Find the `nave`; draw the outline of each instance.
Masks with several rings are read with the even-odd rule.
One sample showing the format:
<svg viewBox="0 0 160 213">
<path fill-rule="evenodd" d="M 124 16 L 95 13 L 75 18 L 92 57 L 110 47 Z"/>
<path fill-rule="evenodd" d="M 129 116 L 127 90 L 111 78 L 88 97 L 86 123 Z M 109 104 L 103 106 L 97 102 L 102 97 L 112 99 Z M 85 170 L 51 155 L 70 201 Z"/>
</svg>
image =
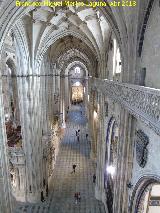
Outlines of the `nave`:
<svg viewBox="0 0 160 213">
<path fill-rule="evenodd" d="M 160 91 L 160 15 L 159 11 L 160 5 L 159 0 L 146 0 L 124 1 L 127 5 L 114 7 L 109 4 L 105 7 L 72 6 L 62 7 L 39 6 L 17 7 L 14 0 L 0 0 L 0 7 L 0 213 L 46 212 L 61 213 L 84 212 L 98 213 L 103 211 L 103 202 L 106 213 L 160 213 Z M 76 204 L 74 198 L 75 192 L 81 192 L 81 202 Z M 80 129 L 80 144 L 76 138 L 76 129 Z M 71 174 L 73 164 L 77 165 L 75 174 Z M 77 102 L 84 104 L 86 110 L 78 107 Z M 92 183 L 93 174 L 96 174 L 96 183 Z M 119 1 L 103 0 L 108 3 Z M 88 141 L 86 141 L 86 131 L 88 135 Z M 132 2 L 137 2 L 132 8 Z"/>
<path fill-rule="evenodd" d="M 85 111 L 84 106 L 77 105 L 72 107 L 68 114 L 64 136 L 60 145 L 60 148 L 55 167 L 53 174 L 53 179 L 49 187 L 50 188 L 49 195 L 47 200 L 34 205 L 28 203 L 19 206 L 15 213 L 21 213 L 25 212 L 30 213 L 105 213 L 104 206 L 100 201 L 95 199 L 94 190 L 95 184 L 92 179 L 96 171 L 96 166 L 90 158 L 90 144 L 88 139 L 86 139 L 86 134 L 88 133 L 87 124 L 87 119 L 85 115 Z M 74 198 L 75 192 L 80 192 L 81 196 L 81 201 L 76 204 Z M 78 143 L 76 135 L 76 130 L 80 130 L 80 139 Z M 76 163 L 76 169 L 75 173 L 72 173 L 72 165 Z"/>
</svg>

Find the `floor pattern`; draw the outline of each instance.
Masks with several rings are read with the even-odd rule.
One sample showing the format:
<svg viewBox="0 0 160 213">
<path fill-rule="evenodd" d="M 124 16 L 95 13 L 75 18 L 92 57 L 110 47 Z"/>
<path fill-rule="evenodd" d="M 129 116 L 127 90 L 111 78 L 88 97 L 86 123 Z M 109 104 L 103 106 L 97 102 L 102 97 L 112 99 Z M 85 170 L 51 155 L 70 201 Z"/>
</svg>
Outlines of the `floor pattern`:
<svg viewBox="0 0 160 213">
<path fill-rule="evenodd" d="M 94 194 L 94 184 L 92 181 L 93 174 L 95 173 L 95 166 L 92 162 L 89 157 L 90 145 L 86 137 L 87 130 L 86 125 L 87 120 L 85 116 L 84 109 L 83 107 L 73 106 L 71 111 L 68 114 L 67 125 L 64 137 L 61 144 L 59 153 L 55 167 L 54 173 L 53 184 L 53 189 L 50 191 L 48 199 L 45 202 L 33 205 L 29 204 L 23 205 L 18 208 L 14 213 L 21 213 L 25 212 L 30 213 L 103 213 L 105 212 L 103 204 L 95 199 Z M 76 204 L 74 197 L 75 192 L 80 192 L 81 196 L 81 201 Z M 80 138 L 79 143 L 76 136 L 76 130 L 80 129 Z M 72 173 L 72 165 L 76 163 L 76 169 L 75 173 Z"/>
</svg>

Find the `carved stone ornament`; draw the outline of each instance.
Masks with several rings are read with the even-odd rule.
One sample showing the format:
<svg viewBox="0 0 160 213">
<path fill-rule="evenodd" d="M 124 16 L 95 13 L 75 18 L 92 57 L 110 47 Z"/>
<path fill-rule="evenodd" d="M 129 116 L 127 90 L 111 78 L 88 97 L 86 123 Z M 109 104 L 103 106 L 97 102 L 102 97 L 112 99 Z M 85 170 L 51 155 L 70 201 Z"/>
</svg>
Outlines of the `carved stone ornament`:
<svg viewBox="0 0 160 213">
<path fill-rule="evenodd" d="M 147 162 L 148 155 L 148 151 L 147 146 L 149 144 L 149 140 L 148 136 L 141 130 L 137 130 L 139 131 L 136 131 L 136 158 L 138 163 L 140 167 L 144 168 Z"/>
<path fill-rule="evenodd" d="M 156 132 L 156 134 L 160 135 L 160 90 L 158 89 L 143 87 L 136 85 L 116 82 L 105 79 L 104 80 L 95 78 L 91 78 L 93 79 L 90 79 L 91 89 L 95 89 L 100 93 L 119 104 L 137 119 L 142 121 L 146 125 L 154 131 Z"/>
</svg>

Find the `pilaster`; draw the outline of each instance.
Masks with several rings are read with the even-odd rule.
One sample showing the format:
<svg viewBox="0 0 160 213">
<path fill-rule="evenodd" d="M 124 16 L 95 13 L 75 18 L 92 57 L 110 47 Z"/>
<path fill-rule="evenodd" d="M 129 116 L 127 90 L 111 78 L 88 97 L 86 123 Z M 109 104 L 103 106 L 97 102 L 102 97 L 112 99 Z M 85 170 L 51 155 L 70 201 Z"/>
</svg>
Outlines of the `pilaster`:
<svg viewBox="0 0 160 213">
<path fill-rule="evenodd" d="M 97 160 L 96 177 L 96 181 L 95 194 L 97 199 L 103 201 L 106 203 L 105 199 L 104 182 L 104 174 L 105 156 L 105 152 L 104 127 L 104 98 L 102 94 L 98 93 L 98 98 L 99 108 L 98 112 L 99 126 L 98 136 L 97 141 L 98 141 L 97 146 Z"/>
</svg>

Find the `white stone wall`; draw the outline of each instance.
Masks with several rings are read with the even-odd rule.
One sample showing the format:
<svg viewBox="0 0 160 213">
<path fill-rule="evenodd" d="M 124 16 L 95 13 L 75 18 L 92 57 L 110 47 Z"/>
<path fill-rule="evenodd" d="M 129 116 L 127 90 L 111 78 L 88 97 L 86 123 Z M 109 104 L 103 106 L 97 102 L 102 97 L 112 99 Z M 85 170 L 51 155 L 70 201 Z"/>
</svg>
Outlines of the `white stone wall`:
<svg viewBox="0 0 160 213">
<path fill-rule="evenodd" d="M 149 18 L 148 23 L 146 30 L 145 35 L 143 46 L 141 61 L 141 67 L 146 67 L 146 73 L 145 86 L 150 87 L 156 88 L 160 88 L 160 16 L 159 5 L 159 1 L 155 1 L 152 11 Z"/>
</svg>

